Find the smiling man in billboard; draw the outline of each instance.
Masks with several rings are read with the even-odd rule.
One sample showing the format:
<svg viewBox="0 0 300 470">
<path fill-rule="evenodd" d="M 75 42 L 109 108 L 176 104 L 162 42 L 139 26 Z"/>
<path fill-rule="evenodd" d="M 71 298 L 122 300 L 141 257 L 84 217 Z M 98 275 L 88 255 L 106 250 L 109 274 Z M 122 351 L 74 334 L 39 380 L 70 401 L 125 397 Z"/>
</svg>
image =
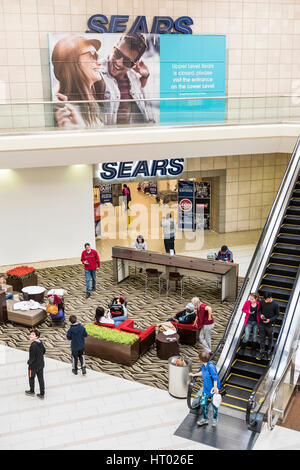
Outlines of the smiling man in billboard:
<svg viewBox="0 0 300 470">
<path fill-rule="evenodd" d="M 103 116 L 106 124 L 128 124 L 140 122 L 148 122 L 153 121 L 151 107 L 144 101 L 138 100 L 145 98 L 144 88 L 150 75 L 148 67 L 141 59 L 147 48 L 147 42 L 143 34 L 124 34 L 117 42 L 108 58 L 102 61 L 101 70 L 105 85 L 103 111 Z M 137 100 L 133 102 L 125 100 L 133 100 Z M 125 101 L 119 102 L 120 99 Z"/>
</svg>

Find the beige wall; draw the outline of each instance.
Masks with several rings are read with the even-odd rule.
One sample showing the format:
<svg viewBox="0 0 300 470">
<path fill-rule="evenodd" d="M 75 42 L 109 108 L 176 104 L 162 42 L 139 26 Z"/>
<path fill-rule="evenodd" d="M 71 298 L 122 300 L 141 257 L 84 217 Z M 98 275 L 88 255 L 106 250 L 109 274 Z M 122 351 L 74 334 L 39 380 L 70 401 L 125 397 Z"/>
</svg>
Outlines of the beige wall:
<svg viewBox="0 0 300 470">
<path fill-rule="evenodd" d="M 290 158 L 290 154 L 266 154 L 262 155 L 238 155 L 219 157 L 195 158 L 187 159 L 185 167 L 186 172 L 185 175 L 190 176 L 194 175 L 198 177 L 213 176 L 218 174 L 219 170 L 226 170 L 224 176 L 220 178 L 225 186 L 225 208 L 221 210 L 219 217 L 225 218 L 225 232 L 232 232 L 259 229 L 263 227 L 276 194 L 288 162 Z"/>
<path fill-rule="evenodd" d="M 284 93 L 291 92 L 300 78 L 300 4 L 298 0 L 233 0 L 221 0 L 217 1 L 205 0 L 101 0 L 0 0 L 0 98 L 8 100 L 35 100 L 50 99 L 47 32 L 83 33 L 87 28 L 87 20 L 93 14 L 102 13 L 109 17 L 113 14 L 130 14 L 128 29 L 137 15 L 146 15 L 149 29 L 155 15 L 167 15 L 176 18 L 187 14 L 194 19 L 193 34 L 226 34 L 228 54 L 228 94 L 249 94 Z M 230 107 L 238 108 L 240 103 L 234 103 Z"/>
</svg>

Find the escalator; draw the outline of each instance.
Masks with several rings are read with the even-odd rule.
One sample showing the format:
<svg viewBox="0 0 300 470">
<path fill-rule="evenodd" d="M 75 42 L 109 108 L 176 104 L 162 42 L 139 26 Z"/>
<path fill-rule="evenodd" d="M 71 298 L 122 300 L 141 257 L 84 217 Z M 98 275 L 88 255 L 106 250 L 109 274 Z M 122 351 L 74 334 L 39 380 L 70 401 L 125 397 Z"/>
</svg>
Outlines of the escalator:
<svg viewBox="0 0 300 470">
<path fill-rule="evenodd" d="M 298 178 L 294 188 L 284 216 L 265 270 L 259 284 L 258 292 L 263 298 L 264 292 L 270 292 L 273 298 L 279 305 L 280 314 L 276 321 L 273 331 L 273 343 L 276 344 L 283 322 L 286 309 L 296 278 L 300 262 L 300 174 L 298 174 Z M 223 400 L 222 406 L 245 412 L 250 395 L 255 388 L 260 378 L 265 374 L 268 363 L 267 359 L 256 360 L 256 352 L 259 348 L 259 343 L 255 345 L 253 349 L 250 344 L 245 347 L 242 342 L 244 335 L 243 333 L 230 368 L 224 382 L 226 389 L 226 394 Z"/>
<path fill-rule="evenodd" d="M 174 434 L 220 449 L 251 449 L 261 430 L 262 424 L 270 411 L 272 390 L 290 356 L 295 344 L 298 344 L 300 336 L 300 311 L 298 306 L 300 301 L 300 177 L 300 137 L 298 140 L 261 235 L 222 339 L 211 357 L 213 361 L 218 357 L 217 367 L 220 379 L 227 391 L 219 410 L 221 427 L 219 432 L 219 424 L 214 432 L 196 425 L 201 410 L 198 405 L 194 409 L 193 400 L 200 385 L 196 377 L 191 380 L 187 400 L 189 414 Z M 250 292 L 258 292 L 263 298 L 264 292 L 270 292 L 273 298 L 279 305 L 280 312 L 273 328 L 273 344 L 271 358 L 256 359 L 259 349 L 259 331 L 256 345 L 251 343 L 251 336 L 248 344 L 243 343 L 245 314 L 242 313 L 242 307 L 249 296 Z"/>
</svg>

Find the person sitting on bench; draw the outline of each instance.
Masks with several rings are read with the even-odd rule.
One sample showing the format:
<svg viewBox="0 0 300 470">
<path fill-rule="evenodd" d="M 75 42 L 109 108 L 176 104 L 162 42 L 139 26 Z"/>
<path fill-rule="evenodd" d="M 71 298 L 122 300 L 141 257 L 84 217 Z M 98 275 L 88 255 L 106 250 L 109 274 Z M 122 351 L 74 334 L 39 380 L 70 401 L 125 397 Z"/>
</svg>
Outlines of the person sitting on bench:
<svg viewBox="0 0 300 470">
<path fill-rule="evenodd" d="M 110 311 L 108 309 L 105 313 L 105 311 L 103 307 L 97 307 L 96 309 L 94 325 L 101 326 L 103 325 L 101 324 L 110 324 L 114 325 L 114 321 L 112 320 Z"/>
<path fill-rule="evenodd" d="M 196 311 L 194 306 L 192 303 L 188 303 L 185 308 L 185 309 L 179 312 L 175 315 L 172 317 L 168 319 L 168 321 L 172 321 L 178 323 L 187 324 L 191 324 L 195 321 L 196 317 Z"/>
</svg>

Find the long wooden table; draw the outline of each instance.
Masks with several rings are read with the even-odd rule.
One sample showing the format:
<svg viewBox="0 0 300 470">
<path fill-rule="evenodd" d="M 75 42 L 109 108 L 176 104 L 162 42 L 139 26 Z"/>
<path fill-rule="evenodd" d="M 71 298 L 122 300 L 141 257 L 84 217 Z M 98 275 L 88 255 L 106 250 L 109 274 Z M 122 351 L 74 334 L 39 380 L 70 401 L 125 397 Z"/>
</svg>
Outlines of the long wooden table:
<svg viewBox="0 0 300 470">
<path fill-rule="evenodd" d="M 145 250 L 139 251 L 133 248 L 121 247 L 113 247 L 112 252 L 114 276 L 117 283 L 119 283 L 130 276 L 129 268 L 132 263 L 145 268 L 150 267 L 156 267 L 163 270 L 168 278 L 169 272 L 178 272 L 184 274 L 188 273 L 192 276 L 199 276 L 200 273 L 206 273 L 209 275 L 215 275 L 221 279 L 221 301 L 227 300 L 231 301 L 235 301 L 238 291 L 238 264 L 198 258 L 188 256 L 176 255 L 170 255 L 166 253 L 161 253 Z"/>
</svg>

